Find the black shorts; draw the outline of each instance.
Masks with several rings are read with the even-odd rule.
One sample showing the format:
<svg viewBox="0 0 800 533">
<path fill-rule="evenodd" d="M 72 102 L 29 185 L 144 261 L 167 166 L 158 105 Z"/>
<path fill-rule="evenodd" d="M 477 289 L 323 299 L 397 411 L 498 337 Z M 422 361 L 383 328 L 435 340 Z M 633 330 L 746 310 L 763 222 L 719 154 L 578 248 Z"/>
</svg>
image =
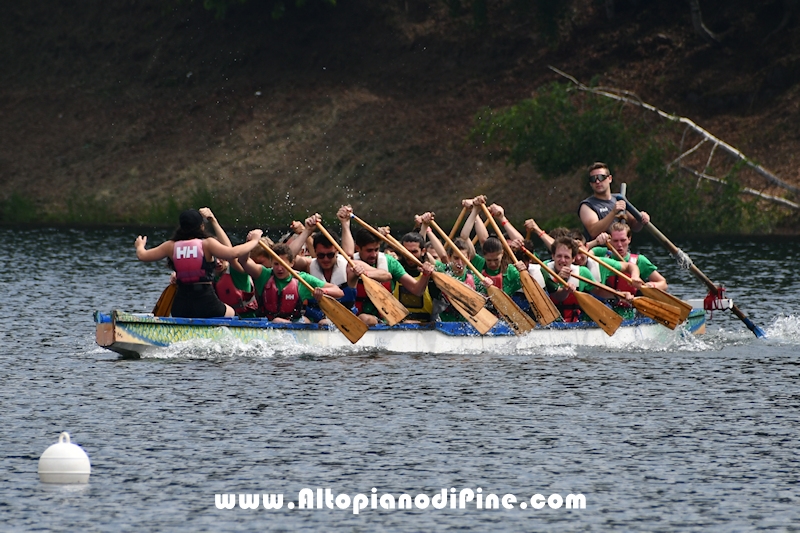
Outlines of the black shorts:
<svg viewBox="0 0 800 533">
<path fill-rule="evenodd" d="M 171 315 L 174 317 L 191 318 L 207 318 L 224 317 L 226 312 L 226 307 L 224 303 L 220 301 L 211 283 L 198 283 L 194 284 L 179 284 L 175 298 L 172 307 Z"/>
</svg>

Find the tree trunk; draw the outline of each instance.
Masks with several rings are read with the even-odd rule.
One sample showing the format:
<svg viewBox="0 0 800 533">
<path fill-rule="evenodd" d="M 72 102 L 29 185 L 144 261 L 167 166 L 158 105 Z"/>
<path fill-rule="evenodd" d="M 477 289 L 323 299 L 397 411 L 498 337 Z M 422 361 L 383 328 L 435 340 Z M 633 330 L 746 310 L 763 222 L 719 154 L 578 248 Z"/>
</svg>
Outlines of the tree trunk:
<svg viewBox="0 0 800 533">
<path fill-rule="evenodd" d="M 718 37 L 710 30 L 703 23 L 701 10 L 699 0 L 689 0 L 692 20 L 695 33 L 697 34 L 709 42 L 716 43 L 720 42 Z"/>
<path fill-rule="evenodd" d="M 605 8 L 608 20 L 613 20 L 613 19 L 615 15 L 615 4 L 614 0 L 605 0 Z"/>
<path fill-rule="evenodd" d="M 783 0 L 784 10 L 784 15 L 777 28 L 770 33 L 762 42 L 765 43 L 777 34 L 786 28 L 791 20 L 798 6 L 798 0 Z"/>
</svg>

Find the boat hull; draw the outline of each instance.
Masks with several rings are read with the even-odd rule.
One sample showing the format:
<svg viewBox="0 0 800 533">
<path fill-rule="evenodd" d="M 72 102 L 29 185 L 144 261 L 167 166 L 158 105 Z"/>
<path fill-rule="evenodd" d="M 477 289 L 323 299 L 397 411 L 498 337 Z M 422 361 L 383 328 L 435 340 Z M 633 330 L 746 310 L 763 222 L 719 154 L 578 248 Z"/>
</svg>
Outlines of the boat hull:
<svg viewBox="0 0 800 533">
<path fill-rule="evenodd" d="M 593 323 L 554 323 L 544 328 L 538 327 L 519 338 L 502 320 L 485 335 L 480 335 L 471 325 L 464 323 L 402 324 L 391 327 L 380 325 L 372 328 L 353 346 L 339 330 L 310 324 L 274 324 L 262 319 L 198 319 L 168 318 L 114 311 L 110 314 L 95 312 L 97 344 L 126 357 L 139 357 L 179 343 L 200 340 L 221 341 L 236 340 L 246 344 L 255 341 L 334 349 L 375 350 L 398 353 L 460 353 L 493 351 L 541 346 L 569 345 L 614 348 L 649 340 L 666 340 L 674 337 L 673 332 L 649 319 L 643 318 L 624 322 L 613 336 L 609 336 Z M 705 314 L 701 311 L 693 311 L 683 328 L 690 333 L 703 333 L 705 326 Z"/>
</svg>

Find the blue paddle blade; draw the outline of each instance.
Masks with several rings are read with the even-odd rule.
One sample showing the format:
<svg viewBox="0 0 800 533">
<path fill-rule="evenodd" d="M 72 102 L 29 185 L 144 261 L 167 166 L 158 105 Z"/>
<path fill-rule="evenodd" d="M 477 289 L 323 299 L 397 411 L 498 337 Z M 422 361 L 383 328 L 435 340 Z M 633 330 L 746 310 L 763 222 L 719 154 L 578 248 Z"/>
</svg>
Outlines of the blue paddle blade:
<svg viewBox="0 0 800 533">
<path fill-rule="evenodd" d="M 767 336 L 763 329 L 757 326 L 750 320 L 746 318 L 745 325 L 755 334 L 757 338 L 766 338 Z"/>
</svg>

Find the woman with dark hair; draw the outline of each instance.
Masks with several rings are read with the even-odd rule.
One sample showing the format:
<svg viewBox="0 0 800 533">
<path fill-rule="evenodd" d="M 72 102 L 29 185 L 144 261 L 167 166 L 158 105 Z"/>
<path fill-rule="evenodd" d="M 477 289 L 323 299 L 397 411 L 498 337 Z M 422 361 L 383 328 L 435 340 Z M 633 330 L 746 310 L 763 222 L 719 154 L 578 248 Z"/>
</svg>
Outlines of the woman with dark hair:
<svg viewBox="0 0 800 533">
<path fill-rule="evenodd" d="M 178 288 L 172 307 L 172 317 L 194 318 L 235 317 L 234 309 L 219 300 L 212 283 L 214 278 L 215 258 L 232 260 L 243 254 L 247 254 L 259 244 L 257 239 L 235 246 L 229 246 L 206 234 L 203 217 L 198 210 L 191 209 L 182 212 L 179 219 L 180 225 L 171 238 L 154 248 L 146 250 L 147 237 L 139 235 L 135 242 L 137 257 L 140 261 L 151 262 L 166 258 L 170 260 L 175 271 Z"/>
</svg>

